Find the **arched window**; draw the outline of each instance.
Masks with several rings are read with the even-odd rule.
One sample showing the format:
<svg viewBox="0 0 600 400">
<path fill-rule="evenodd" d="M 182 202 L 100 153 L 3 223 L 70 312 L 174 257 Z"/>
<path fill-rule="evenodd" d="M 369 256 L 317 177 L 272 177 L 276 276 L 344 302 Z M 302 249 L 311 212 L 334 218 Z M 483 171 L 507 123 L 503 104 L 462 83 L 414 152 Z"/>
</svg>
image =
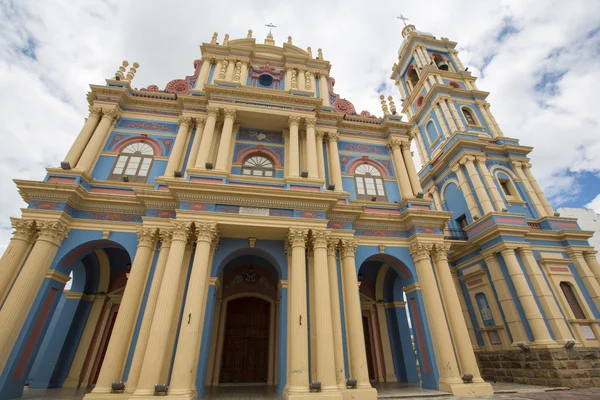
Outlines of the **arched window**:
<svg viewBox="0 0 600 400">
<path fill-rule="evenodd" d="M 561 282 L 560 287 L 576 319 L 586 319 L 585 315 L 582 308 L 579 303 L 576 296 L 570 283 L 566 282 Z"/>
<path fill-rule="evenodd" d="M 461 110 L 466 120 L 468 125 L 477 125 L 472 113 L 469 109 L 463 107 Z"/>
<path fill-rule="evenodd" d="M 413 88 L 416 86 L 419 80 L 419 77 L 416 71 L 413 66 L 413 68 L 411 68 L 408 74 L 408 78 Z"/>
<path fill-rule="evenodd" d="M 122 150 L 115 163 L 112 172 L 109 177 L 110 180 L 123 180 L 124 175 L 128 177 L 128 181 L 145 183 L 147 180 L 148 174 L 154 158 L 154 149 L 149 144 L 141 142 L 136 142 L 128 145 Z"/>
<path fill-rule="evenodd" d="M 449 69 L 449 67 L 447 63 L 444 58 L 440 55 L 436 53 L 436 54 L 433 55 L 433 58 L 434 62 L 438 69 L 448 71 Z"/>
<path fill-rule="evenodd" d="M 245 175 L 273 177 L 275 172 L 274 165 L 273 161 L 265 156 L 254 154 L 245 159 L 242 165 L 242 174 Z"/>
<path fill-rule="evenodd" d="M 431 121 L 427 124 L 426 128 L 430 141 L 430 145 L 434 145 L 432 144 L 438 139 L 439 135 L 433 121 Z"/>
<path fill-rule="evenodd" d="M 378 200 L 388 201 L 385 192 L 384 183 L 379 170 L 370 164 L 360 164 L 355 170 L 355 179 L 357 194 L 357 198 L 363 200 L 372 200 L 374 196 Z"/>
</svg>

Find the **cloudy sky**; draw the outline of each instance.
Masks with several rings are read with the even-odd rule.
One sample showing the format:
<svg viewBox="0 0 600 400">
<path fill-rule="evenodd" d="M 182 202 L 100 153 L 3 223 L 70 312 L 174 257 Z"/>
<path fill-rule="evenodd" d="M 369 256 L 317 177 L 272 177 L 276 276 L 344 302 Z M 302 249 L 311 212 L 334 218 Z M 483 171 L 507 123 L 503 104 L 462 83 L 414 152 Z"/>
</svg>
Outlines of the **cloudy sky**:
<svg viewBox="0 0 600 400">
<path fill-rule="evenodd" d="M 0 253 L 10 238 L 9 216 L 19 216 L 19 209 L 24 206 L 11 179 L 43 179 L 46 167 L 58 166 L 81 127 L 87 114 L 86 92 L 90 83 L 101 84 L 116 71 L 122 60 L 141 63 L 132 86 L 139 87 L 155 84 L 162 88 L 168 81 L 192 74 L 194 60 L 200 58 L 199 44 L 210 41 L 213 32 L 218 32 L 220 41 L 227 32 L 232 39 L 245 37 L 248 29 L 253 29 L 256 40 L 263 40 L 267 32 L 266 23 L 275 23 L 274 35 L 278 46 L 290 36 L 299 47 L 323 48 L 324 57 L 332 62 L 332 74 L 336 79 L 336 92 L 353 102 L 357 110 L 367 110 L 380 116 L 379 93 L 392 94 L 399 104 L 399 94 L 388 79 L 401 39 L 402 22 L 395 17 L 403 13 L 420 30 L 458 42 L 461 60 L 478 78 L 478 88 L 489 92 L 492 111 L 507 136 L 520 138 L 522 144 L 536 147 L 531 155 L 534 172 L 554 206 L 589 207 L 600 212 L 600 122 L 596 95 L 600 90 L 600 1 L 590 0 L 409 1 L 401 0 L 271 1 L 116 1 L 0 0 L 0 138 Z"/>
</svg>

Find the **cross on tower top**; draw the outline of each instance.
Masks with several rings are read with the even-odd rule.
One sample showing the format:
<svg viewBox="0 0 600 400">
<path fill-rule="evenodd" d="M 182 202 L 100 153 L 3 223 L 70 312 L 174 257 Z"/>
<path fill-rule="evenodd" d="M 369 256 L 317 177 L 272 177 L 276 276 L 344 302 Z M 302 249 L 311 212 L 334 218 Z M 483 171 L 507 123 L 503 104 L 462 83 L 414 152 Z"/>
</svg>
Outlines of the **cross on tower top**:
<svg viewBox="0 0 600 400">
<path fill-rule="evenodd" d="M 398 19 L 402 20 L 402 21 L 404 24 L 405 27 L 407 25 L 406 21 L 410 19 L 405 17 L 401 14 L 398 18 L 397 16 Z"/>
<path fill-rule="evenodd" d="M 265 26 L 270 28 L 269 32 L 269 36 L 272 36 L 272 28 L 277 27 L 277 26 L 273 24 L 271 22 L 267 24 L 265 24 Z"/>
</svg>

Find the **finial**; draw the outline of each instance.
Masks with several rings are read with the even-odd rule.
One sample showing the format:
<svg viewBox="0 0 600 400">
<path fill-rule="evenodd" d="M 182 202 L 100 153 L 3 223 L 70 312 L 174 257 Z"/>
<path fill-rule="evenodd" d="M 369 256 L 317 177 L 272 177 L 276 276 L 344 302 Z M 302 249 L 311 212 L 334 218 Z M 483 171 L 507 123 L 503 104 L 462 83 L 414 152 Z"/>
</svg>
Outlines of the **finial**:
<svg viewBox="0 0 600 400">
<path fill-rule="evenodd" d="M 116 81 L 117 80 L 123 80 L 125 77 L 124 73 L 126 72 L 126 68 L 129 64 L 128 61 L 123 61 L 121 66 L 118 69 L 115 74 Z"/>
<path fill-rule="evenodd" d="M 248 30 L 247 37 L 248 38 L 252 38 L 252 34 L 253 32 L 252 30 Z"/>
<path fill-rule="evenodd" d="M 388 115 L 390 114 L 388 108 L 385 98 L 385 97 L 382 93 L 380 96 L 382 108 L 384 115 Z"/>
<path fill-rule="evenodd" d="M 211 40 L 210 44 L 216 44 L 217 42 L 218 33 L 216 32 L 214 32 Z"/>
<path fill-rule="evenodd" d="M 291 45 L 292 43 L 292 36 L 288 36 L 287 43 Z"/>
<path fill-rule="evenodd" d="M 229 34 L 226 34 L 224 37 L 223 44 L 224 46 L 228 46 L 229 42 Z"/>
<path fill-rule="evenodd" d="M 317 59 L 323 60 L 321 59 L 323 59 L 323 55 L 322 50 L 321 48 L 318 48 L 318 52 Z"/>
<path fill-rule="evenodd" d="M 397 110 L 395 104 L 391 95 L 387 97 L 389 98 L 388 99 L 390 108 L 392 114 L 395 115 L 397 114 Z"/>
<path fill-rule="evenodd" d="M 410 19 L 405 17 L 401 14 L 398 18 L 397 16 L 398 19 L 402 20 L 402 21 L 404 24 L 404 26 L 407 26 L 406 21 Z"/>
<path fill-rule="evenodd" d="M 126 80 L 131 82 L 132 81 L 134 77 L 136 72 L 137 72 L 137 68 L 139 68 L 139 64 L 140 63 L 134 62 L 128 73 L 127 72 Z"/>
<path fill-rule="evenodd" d="M 307 51 L 309 58 L 310 58 L 314 57 L 312 55 L 312 51 L 310 45 L 308 48 L 307 46 Z"/>
</svg>

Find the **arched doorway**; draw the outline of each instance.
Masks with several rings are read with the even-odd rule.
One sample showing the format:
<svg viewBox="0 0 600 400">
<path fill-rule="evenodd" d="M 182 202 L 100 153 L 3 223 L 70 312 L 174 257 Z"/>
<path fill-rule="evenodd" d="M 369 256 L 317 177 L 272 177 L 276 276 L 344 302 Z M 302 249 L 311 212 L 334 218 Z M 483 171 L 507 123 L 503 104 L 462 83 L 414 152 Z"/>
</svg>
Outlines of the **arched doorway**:
<svg viewBox="0 0 600 400">
<path fill-rule="evenodd" d="M 401 384 L 405 386 L 420 386 L 430 389 L 437 389 L 437 378 L 434 366 L 435 361 L 420 292 L 415 284 L 416 280 L 412 271 L 396 258 L 385 254 L 379 254 L 367 258 L 361 265 L 358 272 L 359 288 L 365 335 L 365 346 L 370 377 L 373 383 L 386 384 Z"/>
</svg>

